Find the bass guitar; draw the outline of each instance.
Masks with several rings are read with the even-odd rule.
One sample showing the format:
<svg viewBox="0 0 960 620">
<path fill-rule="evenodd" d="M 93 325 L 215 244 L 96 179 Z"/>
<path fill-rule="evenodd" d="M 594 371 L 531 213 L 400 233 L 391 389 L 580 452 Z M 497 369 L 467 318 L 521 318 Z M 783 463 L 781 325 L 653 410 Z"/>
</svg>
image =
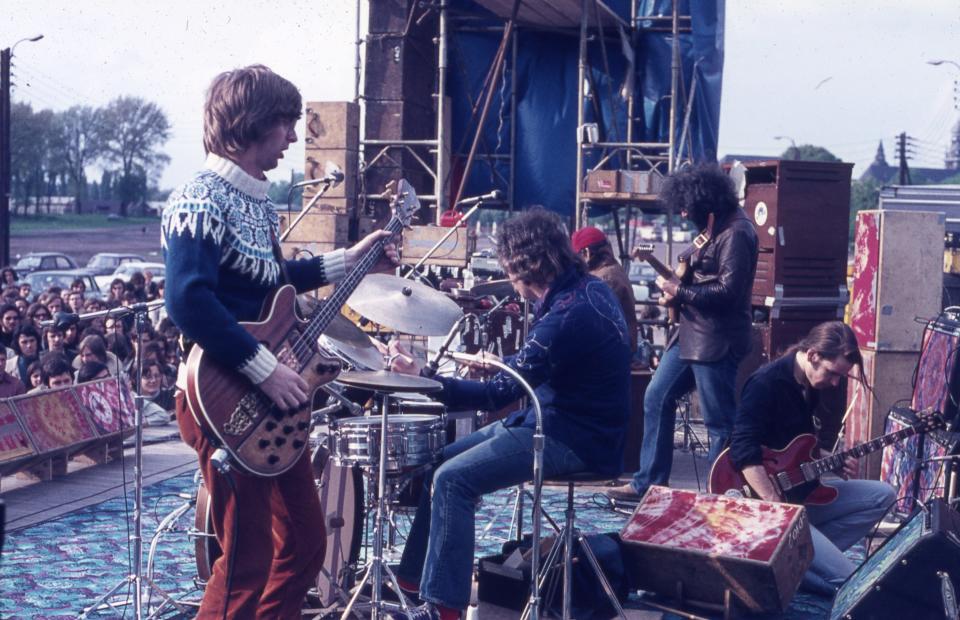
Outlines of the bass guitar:
<svg viewBox="0 0 960 620">
<path fill-rule="evenodd" d="M 781 450 L 762 447 L 762 465 L 773 486 L 787 502 L 797 504 L 824 505 L 833 502 L 839 493 L 836 489 L 820 482 L 820 478 L 826 473 L 840 471 L 848 457 L 860 458 L 875 451 L 914 435 L 945 427 L 945 422 L 940 412 L 929 410 L 919 413 L 917 422 L 901 430 L 881 436 L 847 450 L 822 458 L 817 458 L 818 449 L 816 436 L 802 433 Z M 710 472 L 707 492 L 738 497 L 758 498 L 741 472 L 733 465 L 728 448 L 719 455 Z"/>
<path fill-rule="evenodd" d="M 330 296 L 304 319 L 296 312 L 296 291 L 292 285 L 281 286 L 266 299 L 258 322 L 239 323 L 258 341 L 262 343 L 283 363 L 295 370 L 308 384 L 308 402 L 302 407 L 293 411 L 277 408 L 266 395 L 241 374 L 218 363 L 198 346 L 193 346 L 187 360 L 187 401 L 194 416 L 208 437 L 213 436 L 241 469 L 251 474 L 268 477 L 281 474 L 294 465 L 308 445 L 312 396 L 319 388 L 337 377 L 341 369 L 339 360 L 320 353 L 317 339 L 336 316 L 364 276 L 381 257 L 384 243 L 381 238 L 363 255 Z M 393 202 L 394 214 L 384 229 L 397 235 L 409 223 L 412 215 L 420 206 L 413 188 L 404 180 L 399 180 Z"/>
</svg>

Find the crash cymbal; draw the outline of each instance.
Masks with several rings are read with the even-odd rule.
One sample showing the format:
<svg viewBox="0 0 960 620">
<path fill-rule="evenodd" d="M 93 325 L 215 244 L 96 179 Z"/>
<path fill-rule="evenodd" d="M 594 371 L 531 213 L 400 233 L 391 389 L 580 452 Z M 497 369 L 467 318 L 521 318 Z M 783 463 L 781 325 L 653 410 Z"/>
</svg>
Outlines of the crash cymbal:
<svg viewBox="0 0 960 620">
<path fill-rule="evenodd" d="M 475 285 L 470 289 L 470 293 L 479 297 L 487 296 L 502 297 L 515 295 L 515 291 L 509 279 L 501 279 L 499 280 L 492 280 Z"/>
<path fill-rule="evenodd" d="M 443 293 L 418 282 L 383 274 L 367 274 L 347 301 L 349 306 L 371 321 L 404 333 L 423 336 L 446 335 L 462 315 L 462 311 L 457 304 Z"/>
<path fill-rule="evenodd" d="M 425 393 L 438 391 L 442 388 L 442 384 L 434 380 L 416 375 L 410 375 L 386 371 L 349 371 L 341 373 L 337 378 L 336 382 L 349 386 L 381 392 L 408 392 Z"/>
</svg>

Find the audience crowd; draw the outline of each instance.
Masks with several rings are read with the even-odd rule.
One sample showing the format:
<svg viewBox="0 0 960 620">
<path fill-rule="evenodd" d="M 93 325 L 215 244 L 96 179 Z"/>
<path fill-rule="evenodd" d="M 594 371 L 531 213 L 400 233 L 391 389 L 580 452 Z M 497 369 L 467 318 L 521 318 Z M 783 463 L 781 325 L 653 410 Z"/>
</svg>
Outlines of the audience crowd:
<svg viewBox="0 0 960 620">
<path fill-rule="evenodd" d="M 156 425 L 170 423 L 173 409 L 173 391 L 181 353 L 178 330 L 166 316 L 162 306 L 150 312 L 139 341 L 135 332 L 133 313 L 84 318 L 88 314 L 163 298 L 163 282 L 156 282 L 148 275 L 136 271 L 128 283 L 118 278 L 111 282 L 107 298 L 99 299 L 88 294 L 82 279 L 75 280 L 67 290 L 54 286 L 42 291 L 32 291 L 29 283 L 17 280 L 17 274 L 9 267 L 0 271 L 0 394 L 3 398 L 116 376 L 133 390 L 137 371 L 135 364 L 138 347 L 142 347 L 141 393 L 146 399 L 143 411 L 145 424 Z"/>
</svg>

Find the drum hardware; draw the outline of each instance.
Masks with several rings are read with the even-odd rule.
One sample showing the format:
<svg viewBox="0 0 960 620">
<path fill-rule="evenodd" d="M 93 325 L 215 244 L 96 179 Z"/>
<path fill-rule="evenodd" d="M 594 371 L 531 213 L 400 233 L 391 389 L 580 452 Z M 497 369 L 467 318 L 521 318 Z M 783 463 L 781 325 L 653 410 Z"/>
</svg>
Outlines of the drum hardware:
<svg viewBox="0 0 960 620">
<path fill-rule="evenodd" d="M 402 609 L 406 614 L 410 609 L 392 571 L 383 560 L 384 528 L 387 509 L 386 495 L 387 485 L 387 456 L 388 424 L 390 402 L 394 393 L 439 391 L 442 387 L 440 383 L 424 378 L 385 372 L 348 372 L 340 375 L 339 380 L 344 384 L 373 390 L 380 405 L 380 445 L 378 462 L 379 468 L 377 479 L 377 504 L 374 519 L 373 554 L 364 571 L 364 575 L 340 618 L 346 620 L 353 611 L 364 585 L 370 583 L 371 595 L 369 605 L 370 617 L 374 620 L 384 619 L 386 609 Z M 382 588 L 385 576 L 400 599 L 399 605 L 385 602 L 382 596 Z"/>
<path fill-rule="evenodd" d="M 482 359 L 475 356 L 459 353 L 448 353 L 449 357 L 455 361 L 466 364 L 474 364 L 481 361 L 500 370 L 513 378 L 526 393 L 532 404 L 536 420 L 533 438 L 533 471 L 532 532 L 531 549 L 539 549 L 541 536 L 540 530 L 542 506 L 543 466 L 543 452 L 545 440 L 541 406 L 534 390 L 516 370 L 499 360 L 486 358 Z M 524 615 L 532 620 L 539 620 L 541 602 L 539 580 L 539 553 L 532 553 L 531 558 L 531 594 Z M 523 492 L 522 485 L 519 492 L 522 498 Z"/>
<path fill-rule="evenodd" d="M 360 283 L 347 302 L 349 306 L 369 320 L 403 333 L 420 336 L 443 336 L 462 314 L 460 307 L 443 293 L 423 284 L 394 276 L 382 274 L 368 274 Z"/>
<path fill-rule="evenodd" d="M 161 520 L 156 529 L 150 543 L 145 574 L 145 578 L 154 582 L 154 565 L 157 549 L 164 535 L 178 531 L 180 527 L 180 521 L 186 513 L 195 508 L 197 498 L 196 493 L 190 494 L 182 493 L 177 495 L 185 501 L 177 507 Z M 158 617 L 168 605 L 175 607 L 179 613 L 192 613 L 188 608 L 200 607 L 200 599 L 178 599 L 171 597 L 166 597 L 148 618 Z M 194 488 L 196 488 L 200 475 L 199 469 L 194 476 Z M 147 597 L 146 608 L 150 610 L 151 597 Z M 195 579 L 195 586 L 202 591 L 202 586 Z M 187 530 L 188 536 L 193 535 L 195 530 Z"/>
</svg>

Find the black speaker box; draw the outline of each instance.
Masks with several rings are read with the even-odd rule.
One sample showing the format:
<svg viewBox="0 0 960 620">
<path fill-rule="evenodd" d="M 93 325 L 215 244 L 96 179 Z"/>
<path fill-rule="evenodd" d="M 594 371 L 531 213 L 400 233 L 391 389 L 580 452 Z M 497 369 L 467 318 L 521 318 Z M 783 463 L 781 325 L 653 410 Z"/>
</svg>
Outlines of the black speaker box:
<svg viewBox="0 0 960 620">
<path fill-rule="evenodd" d="M 830 615 L 830 620 L 886 620 L 894 618 L 903 618 L 911 620 L 938 620 L 945 617 L 944 598 L 960 587 L 960 515 L 941 500 L 935 500 L 904 524 L 848 578 L 837 594 Z"/>
</svg>

